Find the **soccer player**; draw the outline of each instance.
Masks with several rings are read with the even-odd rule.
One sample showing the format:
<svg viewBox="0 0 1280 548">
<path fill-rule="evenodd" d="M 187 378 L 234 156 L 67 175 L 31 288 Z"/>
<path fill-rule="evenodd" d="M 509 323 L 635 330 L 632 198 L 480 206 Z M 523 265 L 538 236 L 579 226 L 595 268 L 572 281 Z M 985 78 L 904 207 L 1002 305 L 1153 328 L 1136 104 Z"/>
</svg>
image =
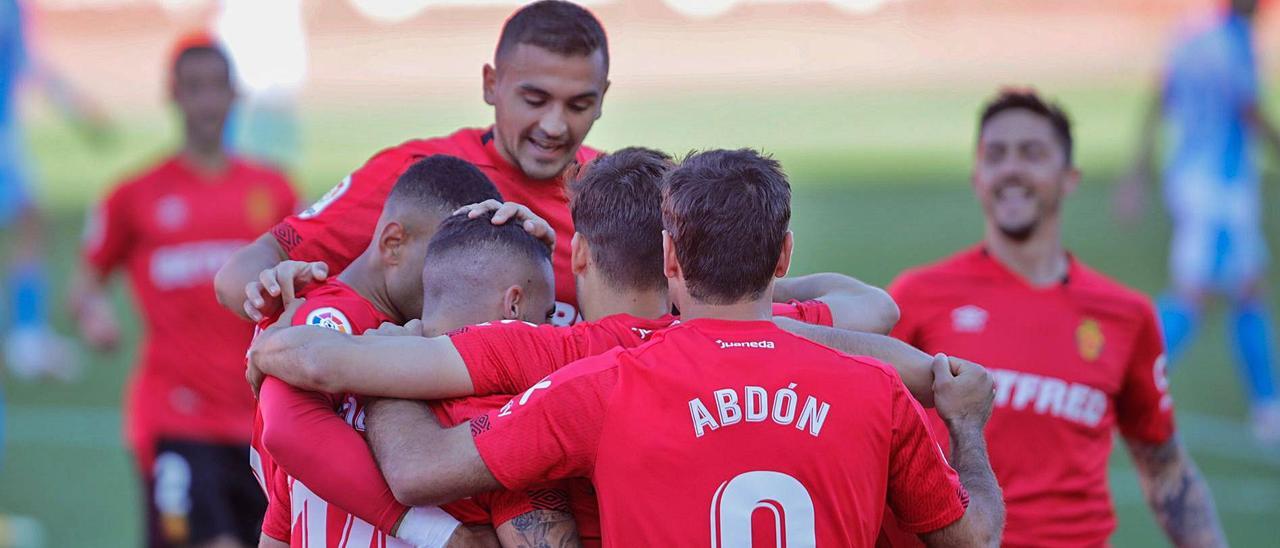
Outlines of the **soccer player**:
<svg viewBox="0 0 1280 548">
<path fill-rule="evenodd" d="M 627 310 L 642 316 L 621 313 L 609 315 L 605 320 L 555 328 L 523 322 L 486 323 L 462 334 L 469 356 L 490 369 L 506 368 L 511 381 L 482 389 L 479 394 L 502 394 L 506 397 L 454 400 L 432 404 L 439 423 L 451 426 L 503 404 L 553 370 L 580 356 L 595 354 L 616 346 L 638 346 L 651 332 L 673 324 L 661 264 L 660 183 L 672 163 L 666 155 L 652 150 L 629 148 L 597 159 L 573 185 L 572 209 L 578 229 L 575 256 L 581 257 L 578 290 L 587 311 Z M 476 306 L 487 299 L 484 284 L 473 278 L 497 267 L 478 263 L 476 246 L 444 248 L 434 239 L 423 276 L 422 332 L 435 334 L 502 317 L 492 306 Z M 891 321 L 872 325 L 872 318 L 896 317 L 896 308 L 883 292 L 850 279 L 831 281 L 834 275 L 798 280 L 792 289 L 794 295 L 830 286 L 822 297 L 834 303 L 810 302 L 775 305 L 775 312 L 830 324 L 833 315 L 843 324 L 864 325 L 888 331 Z M 547 507 L 566 496 L 544 488 L 525 495 L 508 493 L 487 504 L 491 509 L 491 520 L 505 545 L 537 535 L 550 539 L 574 524 Z M 284 352 L 293 356 L 338 356 L 356 377 L 381 377 L 382 383 L 418 384 L 436 373 L 420 371 L 403 380 L 393 380 L 380 370 L 389 368 L 382 358 L 358 350 L 353 354 L 297 345 Z M 569 498 L 583 543 L 599 545 L 599 528 L 595 498 L 575 483 Z M 291 428 L 290 447 L 268 447 L 273 455 L 315 452 L 315 428 Z M 297 387 L 371 395 L 396 395 L 373 391 L 387 384 L 352 384 L 350 388 L 309 385 L 311 377 L 280 377 Z M 471 395 L 473 391 L 442 385 L 413 398 L 429 398 Z M 359 488 L 338 485 L 353 478 L 317 476 L 327 491 L 346 494 Z M 382 507 L 349 499 L 345 507 L 357 515 L 377 516 Z M 550 349 L 545 352 L 505 352 L 527 339 Z M 402 356 L 410 364 L 431 357 L 431 349 L 416 349 Z M 470 208 L 472 215 L 497 209 L 497 220 L 507 207 L 494 202 Z M 328 453 L 340 450 L 336 434 L 322 443 Z M 314 424 L 322 420 L 343 428 L 341 421 L 317 412 Z M 405 503 L 413 498 L 412 486 L 395 494 Z M 367 453 L 362 441 L 351 453 Z M 458 257 L 445 253 L 456 249 L 467 253 Z M 600 243 L 588 250 L 587 238 Z M 260 362 L 260 347 L 253 362 Z M 483 358 L 501 361 L 484 364 Z M 340 460 L 355 463 L 355 456 Z M 368 493 L 366 501 L 379 494 Z"/>
<path fill-rule="evenodd" d="M 600 114 L 608 84 L 609 55 L 605 33 L 593 15 L 579 6 L 560 0 L 544 0 L 522 7 L 504 24 L 492 64 L 483 67 L 484 100 L 495 108 L 495 123 L 488 128 L 462 129 L 447 137 L 410 141 L 378 153 L 307 210 L 289 218 L 233 257 L 218 275 L 218 300 L 237 313 L 257 322 L 280 308 L 298 284 L 309 283 L 342 270 L 369 242 L 377 216 L 397 176 L 417 158 L 440 153 L 458 156 L 478 166 L 495 184 L 505 199 L 528 205 L 559 234 L 573 234 L 564 187 L 564 175 L 571 166 L 589 161 L 598 153 L 581 144 Z M 557 274 L 557 324 L 569 324 L 577 316 L 568 238 L 560 238 L 553 258 Z M 310 264 L 293 262 L 274 268 L 285 258 Z"/>
<path fill-rule="evenodd" d="M 1163 173 L 1165 197 L 1173 227 L 1169 253 L 1170 289 L 1157 303 L 1171 365 L 1176 363 L 1195 332 L 1208 297 L 1222 294 L 1230 303 L 1232 340 L 1249 403 L 1253 434 L 1261 443 L 1280 444 L 1280 400 L 1276 393 L 1273 370 L 1275 329 L 1265 302 L 1266 243 L 1263 236 L 1260 178 L 1252 145 L 1255 137 L 1261 137 L 1280 159 L 1280 129 L 1262 113 L 1252 29 L 1258 0 L 1231 0 L 1213 25 L 1198 30 L 1183 39 L 1173 51 L 1161 86 L 1143 128 L 1138 161 L 1130 178 L 1118 188 L 1117 201 L 1131 217 L 1137 215 L 1153 171 L 1157 134 L 1162 117 L 1170 131 L 1169 151 Z"/>
<path fill-rule="evenodd" d="M 257 542 L 257 531 L 265 502 L 245 469 L 254 411 L 253 394 L 243 385 L 243 346 L 249 343 L 254 329 L 220 307 L 213 295 L 213 277 L 227 257 L 292 211 L 297 199 L 284 175 L 225 153 L 220 133 L 235 95 L 228 60 L 216 44 L 200 36 L 180 42 L 171 65 L 171 96 L 182 117 L 185 140 L 177 153 L 114 189 L 89 220 L 84 247 L 85 268 L 77 276 L 74 298 L 82 331 L 90 343 L 107 347 L 114 342 L 113 322 L 105 290 L 112 272 L 125 268 L 144 320 L 144 348 L 126 396 L 126 438 L 145 482 L 150 545 L 249 545 Z"/>
<path fill-rule="evenodd" d="M 961 441 L 953 459 L 966 483 L 964 488 L 927 434 L 922 411 L 890 368 L 872 360 L 850 357 L 784 332 L 770 322 L 772 279 L 787 272 L 791 252 L 789 186 L 777 163 L 752 151 L 716 151 L 693 155 L 667 177 L 663 201 L 663 268 L 683 320 L 637 348 L 616 350 L 564 367 L 497 411 L 432 437 L 412 403 L 377 400 L 369 407 L 367 425 L 376 456 L 411 453 L 415 458 L 382 462 L 385 474 L 430 478 L 429 499 L 444 500 L 499 487 L 518 489 L 554 478 L 590 478 L 598 492 L 605 545 L 685 545 L 710 541 L 713 545 L 744 546 L 752 537 L 785 539 L 788 544 L 871 545 L 887 501 L 911 527 L 938 544 L 993 542 L 999 537 L 1000 494 L 985 461 L 981 431 L 992 393 L 984 373 L 973 370 L 955 377 L 946 367 L 937 368 L 938 402 Z"/>
<path fill-rule="evenodd" d="M 890 287 L 903 315 L 893 334 L 928 352 L 957 353 L 989 365 L 996 382 L 995 410 L 986 431 L 994 471 L 1004 491 L 1008 514 L 1005 543 L 1012 546 L 1103 546 L 1116 525 L 1107 487 L 1107 463 L 1115 430 L 1119 431 L 1132 455 L 1151 508 L 1175 546 L 1224 544 L 1209 490 L 1175 432 L 1159 324 L 1147 298 L 1089 268 L 1062 247 L 1061 205 L 1081 179 L 1073 162 L 1070 123 L 1063 112 L 1031 91 L 1005 90 L 984 107 L 980 120 L 972 184 L 987 219 L 982 243 L 937 263 L 905 272 Z"/>
<path fill-rule="evenodd" d="M 421 308 L 412 317 L 429 312 L 443 330 L 463 326 L 476 319 L 545 322 L 554 307 L 549 247 L 513 223 L 494 225 L 488 217 L 473 219 L 458 214 L 442 222 L 426 251 L 427 268 L 410 273 L 411 264 L 400 264 L 394 269 L 386 268 L 387 253 L 380 262 L 367 260 L 368 252 L 341 274 L 340 278 L 356 277 L 371 292 L 384 285 L 408 287 L 410 275 L 419 279 L 416 296 L 386 295 L 366 301 L 358 296 L 345 305 L 369 309 L 390 301 L 417 302 Z M 312 515 L 303 521 L 321 519 L 314 510 L 325 504 L 328 523 L 361 539 L 377 528 L 419 545 L 428 544 L 420 535 L 425 509 L 409 509 L 397 503 L 387 487 L 366 445 L 355 431 L 364 428 L 360 395 L 335 396 L 295 389 L 274 378 L 265 379 L 260 396 L 264 419 L 263 443 L 280 468 L 291 476 L 291 506 L 310 504 Z M 488 496 L 476 504 L 454 503 L 444 509 L 469 525 L 494 523 L 502 537 L 507 521 L 537 509 L 528 500 L 513 513 L 512 498 Z M 501 406 L 505 399 L 442 402 L 432 406 L 437 419 L 450 426 Z M 406 318 L 398 314 L 361 314 L 362 321 L 352 320 L 363 330 L 380 319 L 396 325 Z M 308 292 L 306 302 L 294 317 L 294 325 L 312 325 L 302 319 L 308 309 L 315 310 L 317 289 Z M 451 298 L 442 300 L 443 291 L 422 291 L 423 282 L 447 291 Z M 572 533 L 572 519 L 565 514 L 561 519 Z M 454 295 L 468 298 L 465 305 L 457 306 Z M 294 527 L 316 530 L 294 518 Z M 315 543 L 318 537 L 312 532 L 306 542 Z M 386 283 L 368 283 L 386 277 Z M 426 271 L 444 276 L 423 276 Z M 319 310 L 338 310 L 330 305 Z M 543 515 L 526 519 L 541 520 Z M 332 303 L 321 293 L 320 299 Z"/>
<path fill-rule="evenodd" d="M 674 165 L 664 153 L 641 148 L 627 148 L 596 159 L 571 185 L 571 210 L 577 231 L 571 244 L 578 299 L 586 321 L 571 327 L 534 326 L 518 322 L 486 324 L 429 339 L 353 339 L 315 330 L 292 333 L 272 344 L 273 353 L 260 352 L 254 365 L 297 386 L 334 392 L 345 391 L 376 396 L 428 399 L 521 392 L 548 374 L 570 362 L 620 346 L 638 346 L 652 333 L 674 324 L 661 255 L 661 186 L 663 177 Z M 843 275 L 821 274 L 777 281 L 773 314 L 848 330 L 887 333 L 897 318 L 897 308 L 885 292 Z M 887 351 L 886 359 L 916 364 L 923 374 L 918 385 L 927 391 L 933 379 L 927 355 L 919 354 L 912 360 Z M 466 298 L 444 292 L 451 304 L 436 310 L 467 309 Z M 494 210 L 497 203 L 470 208 L 475 212 Z M 505 219 L 507 204 L 495 212 L 495 219 Z M 426 283 L 427 292 L 442 292 L 436 284 Z"/>
</svg>

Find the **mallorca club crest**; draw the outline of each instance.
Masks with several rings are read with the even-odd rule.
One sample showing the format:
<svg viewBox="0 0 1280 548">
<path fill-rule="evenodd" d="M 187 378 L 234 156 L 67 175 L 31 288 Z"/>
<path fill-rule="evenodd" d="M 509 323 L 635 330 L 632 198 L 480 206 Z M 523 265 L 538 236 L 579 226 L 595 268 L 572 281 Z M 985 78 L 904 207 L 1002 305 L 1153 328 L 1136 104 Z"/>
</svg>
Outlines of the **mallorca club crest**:
<svg viewBox="0 0 1280 548">
<path fill-rule="evenodd" d="M 1076 331 L 1076 337 L 1079 353 L 1082 359 L 1089 362 L 1096 361 L 1100 355 L 1105 345 L 1105 338 L 1099 323 L 1093 318 L 1086 317 L 1081 322 Z"/>
<path fill-rule="evenodd" d="M 351 322 L 338 310 L 332 307 L 324 307 L 315 310 L 308 314 L 305 324 L 308 325 L 318 326 L 333 330 L 346 334 L 352 334 Z"/>
</svg>

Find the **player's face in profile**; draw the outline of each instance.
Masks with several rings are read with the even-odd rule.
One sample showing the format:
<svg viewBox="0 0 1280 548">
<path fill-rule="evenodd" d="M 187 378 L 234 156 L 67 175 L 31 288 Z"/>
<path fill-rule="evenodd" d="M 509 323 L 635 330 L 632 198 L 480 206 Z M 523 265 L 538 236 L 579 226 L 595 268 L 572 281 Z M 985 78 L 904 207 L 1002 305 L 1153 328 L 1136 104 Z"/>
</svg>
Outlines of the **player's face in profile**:
<svg viewBox="0 0 1280 548">
<path fill-rule="evenodd" d="M 1007 236 L 1016 240 L 1026 240 L 1044 219 L 1057 214 L 1068 178 L 1073 171 L 1066 161 L 1063 147 L 1055 136 L 1050 121 L 1030 111 L 1015 109 L 1002 112 L 988 121 L 981 133 L 973 175 L 973 184 L 988 220 Z"/>
<path fill-rule="evenodd" d="M 215 54 L 197 54 L 186 57 L 175 69 L 173 88 L 173 97 L 184 118 L 188 131 L 205 140 L 220 139 L 225 121 L 235 96 L 227 63 Z"/>
<path fill-rule="evenodd" d="M 588 56 L 564 56 L 533 45 L 519 44 L 497 61 L 497 69 L 485 68 L 485 101 L 495 107 L 497 145 L 506 157 L 516 163 L 527 176 L 536 179 L 556 178 L 573 160 L 576 152 L 599 115 L 608 82 L 602 53 L 598 51 Z"/>
</svg>

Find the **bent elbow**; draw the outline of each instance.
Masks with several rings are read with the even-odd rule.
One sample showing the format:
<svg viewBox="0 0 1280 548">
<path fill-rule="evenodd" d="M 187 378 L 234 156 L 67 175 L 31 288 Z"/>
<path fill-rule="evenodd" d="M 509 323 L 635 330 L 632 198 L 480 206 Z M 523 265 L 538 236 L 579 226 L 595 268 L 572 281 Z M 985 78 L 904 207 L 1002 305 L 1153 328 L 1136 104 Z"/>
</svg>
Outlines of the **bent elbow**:
<svg viewBox="0 0 1280 548">
<path fill-rule="evenodd" d="M 426 476 L 403 472 L 396 472 L 384 469 L 384 476 L 396 500 L 401 504 L 408 506 L 419 506 L 432 505 L 437 503 L 435 494 L 428 482 L 424 481 Z"/>
<path fill-rule="evenodd" d="M 880 327 L 880 334 L 888 335 L 893 329 L 899 321 L 901 317 L 901 312 L 899 307 L 893 299 L 886 293 L 884 297 L 886 302 L 881 308 Z"/>
</svg>

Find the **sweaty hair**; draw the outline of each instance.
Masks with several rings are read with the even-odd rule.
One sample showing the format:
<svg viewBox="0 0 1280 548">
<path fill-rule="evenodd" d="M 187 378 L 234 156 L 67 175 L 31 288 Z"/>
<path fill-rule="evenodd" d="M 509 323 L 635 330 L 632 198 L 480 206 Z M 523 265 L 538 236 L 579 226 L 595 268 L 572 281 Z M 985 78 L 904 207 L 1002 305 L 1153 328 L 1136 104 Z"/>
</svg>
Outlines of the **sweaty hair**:
<svg viewBox="0 0 1280 548">
<path fill-rule="evenodd" d="M 387 203 L 407 206 L 419 211 L 442 212 L 447 215 L 462 206 L 491 199 L 502 201 L 500 193 L 486 175 L 467 161 L 447 155 L 432 155 L 417 161 L 401 174 L 389 195 Z"/>
<path fill-rule="evenodd" d="M 599 50 L 602 54 L 606 73 L 609 65 L 609 54 L 606 35 L 600 22 L 586 9 L 570 2 L 559 0 L 542 0 L 522 7 L 507 20 L 502 29 L 495 55 L 495 61 L 521 44 L 532 45 L 563 56 L 588 56 Z"/>
<path fill-rule="evenodd" d="M 988 122 L 1000 113 L 1011 110 L 1024 110 L 1032 112 L 1048 121 L 1063 147 L 1065 162 L 1070 166 L 1073 162 L 1073 141 L 1070 120 L 1061 106 L 1054 102 L 1046 102 L 1032 89 L 1005 88 L 984 106 L 980 119 L 979 130 L 979 139 Z"/>
<path fill-rule="evenodd" d="M 492 214 L 487 213 L 472 220 L 464 213 L 450 216 L 441 223 L 428 245 L 423 275 L 425 296 L 424 301 L 439 306 L 474 306 L 473 300 L 479 295 L 498 286 L 533 283 L 538 277 L 537 272 L 542 271 L 551 277 L 551 250 L 542 242 L 526 232 L 519 223 L 510 222 L 499 225 L 491 224 Z"/>
<path fill-rule="evenodd" d="M 664 177 L 675 165 L 670 156 L 660 151 L 638 147 L 628 147 L 598 158 L 585 167 L 581 175 L 570 184 L 570 208 L 575 229 L 589 241 L 592 258 L 612 286 L 619 289 L 652 289 L 666 287 L 666 279 L 662 271 L 662 190 Z"/>
<path fill-rule="evenodd" d="M 450 216 L 440 223 L 435 234 L 428 243 L 428 263 L 434 259 L 459 250 L 472 253 L 484 248 L 500 248 L 510 256 L 530 259 L 536 261 L 551 261 L 551 250 L 540 240 L 526 232 L 520 223 L 512 222 L 496 225 L 491 222 L 492 213 L 486 213 L 474 219 L 468 217 L 466 212 Z"/>
<path fill-rule="evenodd" d="M 662 206 L 664 227 L 671 235 L 688 290 L 693 298 L 711 304 L 730 304 L 759 297 L 773 277 L 788 229 L 790 216 L 790 185 L 777 160 L 750 149 L 713 150 L 690 155 L 667 175 Z"/>
</svg>

